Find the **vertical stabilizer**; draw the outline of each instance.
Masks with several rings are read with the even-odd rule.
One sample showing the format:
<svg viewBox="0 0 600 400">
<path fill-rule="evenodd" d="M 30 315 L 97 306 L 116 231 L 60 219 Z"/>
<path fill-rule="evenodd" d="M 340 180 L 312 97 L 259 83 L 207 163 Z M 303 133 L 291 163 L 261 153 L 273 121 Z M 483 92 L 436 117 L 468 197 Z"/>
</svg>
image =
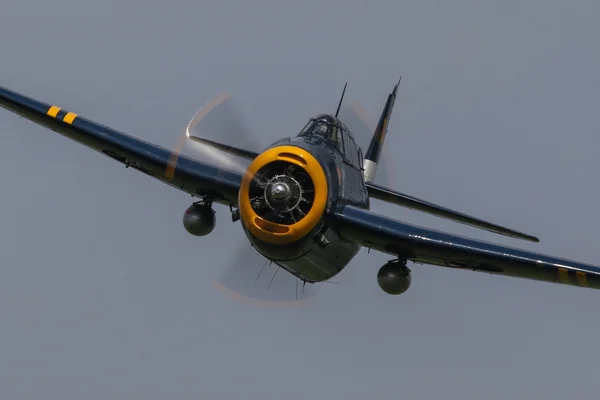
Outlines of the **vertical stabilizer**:
<svg viewBox="0 0 600 400">
<path fill-rule="evenodd" d="M 364 178 L 365 182 L 372 182 L 374 179 L 388 127 L 395 101 L 397 92 L 401 80 L 401 76 L 393 91 L 389 95 L 387 101 L 383 110 L 369 146 L 364 158 Z"/>
</svg>

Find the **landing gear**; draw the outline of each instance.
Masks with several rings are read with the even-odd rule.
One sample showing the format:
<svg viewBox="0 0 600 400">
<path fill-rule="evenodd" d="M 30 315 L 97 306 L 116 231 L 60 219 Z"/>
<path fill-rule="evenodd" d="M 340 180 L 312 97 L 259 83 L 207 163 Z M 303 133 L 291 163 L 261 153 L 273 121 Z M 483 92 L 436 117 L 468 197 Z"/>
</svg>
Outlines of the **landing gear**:
<svg viewBox="0 0 600 400">
<path fill-rule="evenodd" d="M 238 208 L 234 209 L 233 206 L 230 206 L 230 210 L 231 214 L 232 222 L 236 223 L 239 219 L 240 221 L 240 212 Z"/>
<path fill-rule="evenodd" d="M 398 295 L 407 291 L 411 283 L 411 271 L 406 265 L 406 260 L 399 259 L 390 261 L 381 267 L 377 275 L 378 284 L 383 291 L 391 295 Z"/>
</svg>

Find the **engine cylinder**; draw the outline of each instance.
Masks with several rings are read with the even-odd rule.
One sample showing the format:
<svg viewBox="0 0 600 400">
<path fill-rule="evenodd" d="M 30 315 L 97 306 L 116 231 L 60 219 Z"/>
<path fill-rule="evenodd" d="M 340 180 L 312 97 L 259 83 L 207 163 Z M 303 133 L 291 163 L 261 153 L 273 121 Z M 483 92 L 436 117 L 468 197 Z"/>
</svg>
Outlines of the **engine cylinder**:
<svg viewBox="0 0 600 400">
<path fill-rule="evenodd" d="M 381 267 L 377 275 L 378 284 L 383 291 L 391 295 L 398 295 L 407 291 L 411 283 L 411 272 L 406 266 L 404 262 L 398 261 L 390 261 Z"/>
<path fill-rule="evenodd" d="M 195 236 L 206 236 L 212 232 L 216 223 L 215 212 L 210 206 L 199 203 L 195 203 L 186 210 L 183 216 L 183 224 L 187 232 Z"/>
</svg>

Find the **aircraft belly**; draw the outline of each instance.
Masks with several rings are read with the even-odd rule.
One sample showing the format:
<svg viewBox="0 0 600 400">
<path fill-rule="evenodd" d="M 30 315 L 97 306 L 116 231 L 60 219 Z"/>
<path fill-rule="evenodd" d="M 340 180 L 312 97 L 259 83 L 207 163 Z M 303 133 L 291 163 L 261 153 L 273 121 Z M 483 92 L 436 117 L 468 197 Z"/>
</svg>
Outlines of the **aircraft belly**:
<svg viewBox="0 0 600 400">
<path fill-rule="evenodd" d="M 317 282 L 329 280 L 341 272 L 359 251 L 360 247 L 354 243 L 344 241 L 336 234 L 331 229 L 327 229 L 324 235 L 327 244 L 311 241 L 308 246 L 309 250 L 299 258 L 278 262 L 282 264 L 292 273 L 309 282 Z"/>
<path fill-rule="evenodd" d="M 360 249 L 360 245 L 341 239 L 339 235 L 329 228 L 324 228 L 294 243 L 275 245 L 265 243 L 256 238 L 246 229 L 243 229 L 256 250 L 265 257 L 280 265 L 289 272 L 301 279 L 310 282 L 319 282 L 329 280 L 343 270 Z"/>
</svg>

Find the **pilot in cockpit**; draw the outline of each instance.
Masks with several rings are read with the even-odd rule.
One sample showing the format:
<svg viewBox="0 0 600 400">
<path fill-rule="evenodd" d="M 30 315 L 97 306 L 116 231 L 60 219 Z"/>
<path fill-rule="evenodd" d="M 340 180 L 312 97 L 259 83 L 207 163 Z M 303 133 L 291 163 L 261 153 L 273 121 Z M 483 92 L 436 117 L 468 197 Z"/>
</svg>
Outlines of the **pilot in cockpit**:
<svg viewBox="0 0 600 400">
<path fill-rule="evenodd" d="M 301 132 L 300 135 L 307 135 L 305 134 L 313 135 L 317 135 L 322 136 L 329 139 L 332 133 L 333 127 L 330 121 L 325 118 L 312 118 Z"/>
<path fill-rule="evenodd" d="M 317 121 L 313 129 L 312 133 L 322 135 L 325 137 L 329 137 L 329 125 L 326 123 L 322 121 Z"/>
</svg>

